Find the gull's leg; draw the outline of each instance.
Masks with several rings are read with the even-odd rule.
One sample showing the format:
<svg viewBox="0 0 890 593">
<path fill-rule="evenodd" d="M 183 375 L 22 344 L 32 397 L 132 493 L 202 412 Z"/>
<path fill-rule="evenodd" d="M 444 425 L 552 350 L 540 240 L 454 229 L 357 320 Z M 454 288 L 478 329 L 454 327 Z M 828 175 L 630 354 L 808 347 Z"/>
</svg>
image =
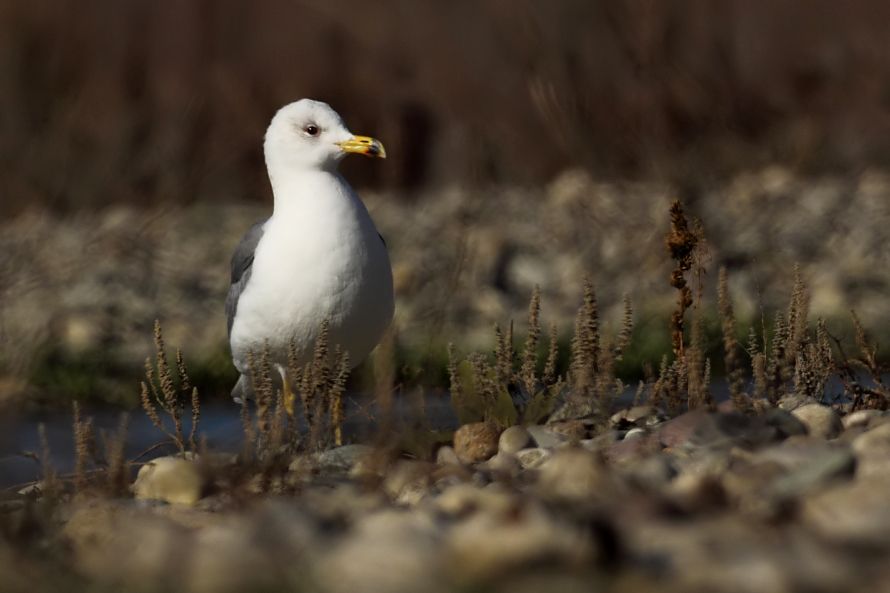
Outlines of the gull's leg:
<svg viewBox="0 0 890 593">
<path fill-rule="evenodd" d="M 276 363 L 275 367 L 281 377 L 282 383 L 282 394 L 284 406 L 287 413 L 290 418 L 293 418 L 295 413 L 295 395 L 292 390 L 287 375 L 287 370 L 283 365 Z"/>
</svg>

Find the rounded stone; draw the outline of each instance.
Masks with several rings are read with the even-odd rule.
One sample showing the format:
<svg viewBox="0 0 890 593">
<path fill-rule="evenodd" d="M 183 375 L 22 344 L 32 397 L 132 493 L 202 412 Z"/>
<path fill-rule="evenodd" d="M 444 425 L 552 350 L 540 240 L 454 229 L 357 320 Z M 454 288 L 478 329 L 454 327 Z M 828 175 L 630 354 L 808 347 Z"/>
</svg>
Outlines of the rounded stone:
<svg viewBox="0 0 890 593">
<path fill-rule="evenodd" d="M 642 428 L 631 428 L 624 436 L 624 440 L 631 440 L 641 438 L 647 435 L 647 431 Z"/>
<path fill-rule="evenodd" d="M 867 427 L 873 420 L 882 417 L 884 412 L 874 409 L 862 409 L 851 413 L 845 416 L 842 421 L 844 428 L 847 429 L 859 427 Z"/>
<path fill-rule="evenodd" d="M 502 432 L 499 438 L 498 447 L 500 452 L 514 454 L 530 445 L 531 441 L 531 436 L 526 428 L 522 426 L 511 426 Z"/>
<path fill-rule="evenodd" d="M 458 458 L 463 463 L 470 464 L 487 460 L 497 453 L 498 447 L 499 432 L 494 424 L 486 422 L 478 422 L 461 425 L 454 433 L 454 450 Z"/>
<path fill-rule="evenodd" d="M 536 469 L 539 467 L 552 455 L 548 449 L 535 447 L 533 448 L 527 448 L 517 452 L 516 457 L 522 469 Z"/>
<path fill-rule="evenodd" d="M 588 501 L 593 497 L 603 494 L 608 489 L 609 481 L 608 473 L 597 459 L 595 455 L 581 448 L 571 448 L 559 451 L 541 465 L 538 485 L 542 493 L 548 497 L 565 501 Z"/>
<path fill-rule="evenodd" d="M 194 461 L 174 456 L 156 458 L 145 464 L 138 472 L 133 488 L 136 499 L 145 500 L 158 500 L 175 504 L 194 505 L 201 497 L 204 486 L 204 478 L 198 466 Z"/>
<path fill-rule="evenodd" d="M 883 423 L 863 433 L 855 438 L 852 443 L 853 450 L 858 454 L 866 454 L 872 451 L 879 450 L 883 452 L 890 450 L 890 423 Z"/>
<path fill-rule="evenodd" d="M 457 456 L 453 448 L 450 446 L 445 445 L 438 449 L 436 455 L 436 463 L 439 465 L 461 465 L 460 461 Z"/>
<path fill-rule="evenodd" d="M 553 431 L 547 426 L 533 425 L 527 428 L 537 447 L 552 449 L 560 446 L 567 442 L 568 438 L 564 435 Z"/>
<path fill-rule="evenodd" d="M 478 467 L 502 474 L 515 475 L 519 473 L 522 467 L 515 454 L 499 451 L 496 455 L 483 463 Z"/>
<path fill-rule="evenodd" d="M 843 425 L 839 416 L 833 409 L 827 406 L 813 403 L 804 405 L 793 410 L 792 414 L 800 420 L 806 427 L 809 435 L 817 438 L 830 439 L 837 437 L 843 431 Z"/>
</svg>

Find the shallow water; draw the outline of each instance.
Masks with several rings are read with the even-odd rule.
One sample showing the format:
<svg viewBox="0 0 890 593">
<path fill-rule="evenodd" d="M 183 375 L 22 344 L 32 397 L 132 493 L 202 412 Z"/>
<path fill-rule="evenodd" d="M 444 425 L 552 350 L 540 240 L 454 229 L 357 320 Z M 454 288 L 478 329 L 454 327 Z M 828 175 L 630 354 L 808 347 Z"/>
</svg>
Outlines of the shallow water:
<svg viewBox="0 0 890 593">
<path fill-rule="evenodd" d="M 56 414 L 0 418 L 0 488 L 8 488 L 41 478 L 37 461 L 21 454 L 25 452 L 40 453 L 38 427 L 41 423 L 45 426 L 53 467 L 58 474 L 71 473 L 74 462 L 74 446 L 71 413 Z M 234 452 L 240 450 L 243 434 L 239 406 L 228 401 L 216 401 L 202 404 L 199 434 L 206 438 L 208 446 L 213 451 Z M 447 393 L 423 397 L 423 411 L 418 408 L 418 398 L 408 395 L 394 399 L 394 415 L 402 425 L 423 421 L 429 429 L 444 430 L 457 428 L 458 422 Z M 372 396 L 353 394 L 345 399 L 344 439 L 348 442 L 360 441 L 376 434 L 377 420 L 380 416 Z M 130 412 L 125 451 L 128 459 L 133 459 L 151 447 L 165 440 L 165 436 L 156 429 L 141 409 Z M 118 427 L 121 411 L 106 409 L 84 410 L 83 416 L 93 418 L 96 435 L 101 449 L 102 430 L 111 436 Z M 722 378 L 712 381 L 710 391 L 717 402 L 723 401 L 729 398 L 728 384 Z M 826 388 L 826 401 L 836 401 L 837 395 L 843 392 L 843 385 L 836 379 L 831 379 Z M 617 409 L 632 403 L 636 388 L 630 385 L 614 404 Z M 171 447 L 153 451 L 146 458 L 151 458 L 175 450 Z M 184 418 L 184 434 L 190 430 L 190 418 Z M 883 379 L 890 382 L 890 374 Z"/>
<path fill-rule="evenodd" d="M 23 453 L 40 453 L 40 447 L 38 426 L 42 423 L 45 427 L 52 467 L 59 474 L 71 473 L 74 463 L 74 442 L 71 412 L 0 418 L 0 488 L 7 488 L 39 479 L 41 475 L 39 464 Z M 201 405 L 199 432 L 207 441 L 208 446 L 212 451 L 235 452 L 239 450 L 242 442 L 243 432 L 239 406 L 229 401 L 215 401 Z M 348 442 L 360 441 L 375 434 L 378 412 L 372 398 L 368 396 L 354 395 L 345 399 L 344 439 Z M 134 458 L 167 438 L 151 422 L 140 408 L 129 414 L 125 452 L 128 459 Z M 448 429 L 457 427 L 457 419 L 446 396 L 425 397 L 423 416 L 431 429 Z M 103 430 L 110 438 L 118 428 L 122 411 L 109 409 L 83 410 L 83 417 L 92 417 L 98 445 L 101 452 Z M 394 402 L 394 412 L 399 422 L 409 423 L 420 417 L 416 403 L 409 398 L 401 398 Z M 144 457 L 148 459 L 176 450 L 171 445 L 153 451 Z M 191 420 L 189 416 L 183 419 L 184 433 L 189 435 Z"/>
</svg>

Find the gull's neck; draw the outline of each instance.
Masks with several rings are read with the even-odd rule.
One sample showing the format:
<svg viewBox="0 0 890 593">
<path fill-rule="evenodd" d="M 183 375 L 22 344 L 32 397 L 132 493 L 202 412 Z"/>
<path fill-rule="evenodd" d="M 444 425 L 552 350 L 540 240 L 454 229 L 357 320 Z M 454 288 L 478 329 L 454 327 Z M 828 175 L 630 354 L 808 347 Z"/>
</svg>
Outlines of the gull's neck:
<svg viewBox="0 0 890 593">
<path fill-rule="evenodd" d="M 345 181 L 335 169 L 298 169 L 269 166 L 269 176 L 273 193 L 273 215 L 282 214 L 293 211 L 304 211 L 308 208 L 317 207 L 319 203 L 317 197 L 319 193 L 335 189 L 342 193 L 343 188 L 348 188 Z"/>
</svg>

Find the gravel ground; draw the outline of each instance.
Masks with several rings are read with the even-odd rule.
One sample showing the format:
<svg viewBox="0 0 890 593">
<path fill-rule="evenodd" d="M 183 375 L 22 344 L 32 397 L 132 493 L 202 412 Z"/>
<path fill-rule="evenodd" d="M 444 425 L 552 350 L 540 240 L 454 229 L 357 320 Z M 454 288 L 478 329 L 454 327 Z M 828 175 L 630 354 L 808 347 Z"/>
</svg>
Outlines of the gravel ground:
<svg viewBox="0 0 890 593">
<path fill-rule="evenodd" d="M 468 424 L 452 445 L 438 449 L 436 462 L 387 457 L 359 444 L 294 459 L 289 470 L 272 479 L 263 495 L 249 477 L 237 489 L 220 477 L 228 461 L 220 457 L 212 473 L 201 462 L 161 457 L 143 468 L 133 487 L 135 498 L 81 498 L 57 507 L 45 530 L 21 528 L 28 511 L 12 497 L 3 504 L 7 539 L 0 538 L 0 564 L 9 591 L 51 590 L 56 581 L 104 590 L 219 592 L 253 590 L 346 592 L 485 591 L 605 591 L 798 592 L 888 591 L 886 556 L 890 551 L 890 415 L 874 409 L 854 412 L 810 403 L 792 410 L 762 404 L 758 415 L 743 415 L 728 409 L 688 412 L 667 421 L 660 411 L 643 405 L 614 414 L 607 430 L 595 433 L 581 420 L 491 432 Z M 24 549 L 14 536 L 31 543 Z"/>
</svg>

